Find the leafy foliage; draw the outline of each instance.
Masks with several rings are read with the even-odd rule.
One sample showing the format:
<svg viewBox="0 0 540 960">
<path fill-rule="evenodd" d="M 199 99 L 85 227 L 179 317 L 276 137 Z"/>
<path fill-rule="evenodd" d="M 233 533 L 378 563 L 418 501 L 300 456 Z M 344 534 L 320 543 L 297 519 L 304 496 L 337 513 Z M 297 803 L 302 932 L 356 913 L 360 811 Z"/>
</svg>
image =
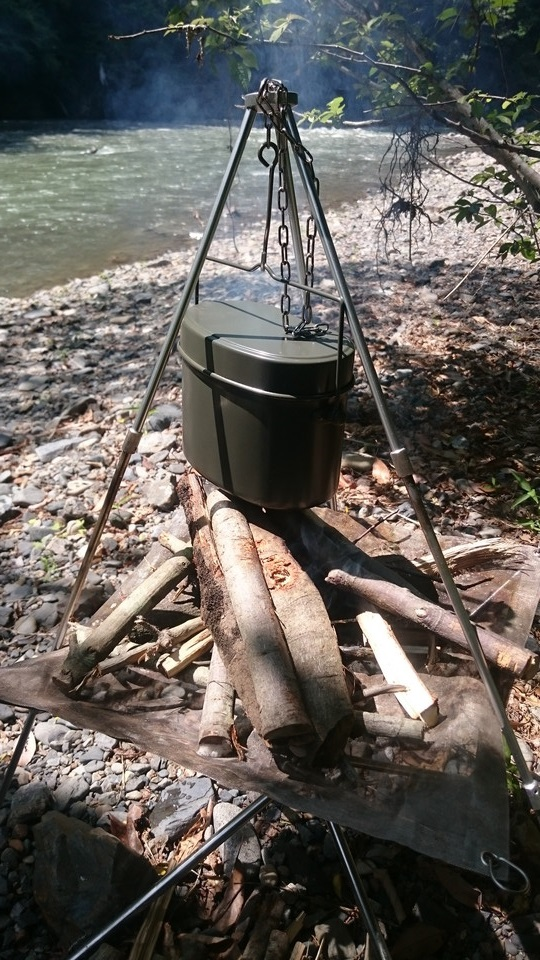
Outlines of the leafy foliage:
<svg viewBox="0 0 540 960">
<path fill-rule="evenodd" d="M 216 9 L 216 4 L 195 0 L 178 7 L 172 16 L 187 19 L 194 9 L 203 14 L 210 47 L 221 49 L 224 44 L 243 65 L 241 74 L 236 66 L 236 76 L 247 84 L 258 59 L 246 60 L 246 45 L 257 55 L 265 45 L 296 45 L 322 64 L 332 64 L 351 81 L 357 96 L 366 104 L 366 115 L 394 125 L 403 146 L 407 129 L 411 131 L 414 147 L 421 155 L 426 139 L 442 126 L 468 137 L 497 164 L 491 163 L 449 213 L 459 222 L 463 220 L 482 226 L 489 222 L 499 224 L 504 233 L 499 252 L 501 256 L 520 255 L 531 261 L 539 259 L 536 231 L 540 204 L 540 172 L 535 168 L 540 156 L 538 98 L 540 94 L 539 72 L 523 71 L 521 64 L 531 64 L 540 49 L 540 14 L 534 0 L 433 0 L 428 4 L 412 0 L 338 0 L 332 5 L 323 0 L 298 0 L 286 6 L 278 0 Z M 341 122 L 349 105 L 336 96 L 323 108 L 308 109 L 303 118 L 311 123 Z M 395 183 L 391 191 L 394 200 L 401 187 Z M 519 42 L 519 57 L 506 56 L 514 52 Z"/>
</svg>

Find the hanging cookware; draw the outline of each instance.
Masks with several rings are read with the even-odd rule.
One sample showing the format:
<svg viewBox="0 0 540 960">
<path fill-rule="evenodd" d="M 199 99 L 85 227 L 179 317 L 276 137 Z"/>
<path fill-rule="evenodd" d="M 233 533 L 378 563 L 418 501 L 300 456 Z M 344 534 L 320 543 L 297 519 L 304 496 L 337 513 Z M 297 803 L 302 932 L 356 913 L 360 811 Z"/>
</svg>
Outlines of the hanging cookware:
<svg viewBox="0 0 540 960">
<path fill-rule="evenodd" d="M 183 363 L 184 452 L 189 462 L 207 479 L 234 496 L 267 508 L 278 509 L 302 508 L 322 503 L 335 495 L 339 478 L 347 392 L 352 387 L 354 350 L 350 341 L 332 333 L 308 337 L 286 336 L 280 311 L 267 304 L 238 301 L 204 301 L 187 309 L 181 328 L 180 347 Z"/>
</svg>

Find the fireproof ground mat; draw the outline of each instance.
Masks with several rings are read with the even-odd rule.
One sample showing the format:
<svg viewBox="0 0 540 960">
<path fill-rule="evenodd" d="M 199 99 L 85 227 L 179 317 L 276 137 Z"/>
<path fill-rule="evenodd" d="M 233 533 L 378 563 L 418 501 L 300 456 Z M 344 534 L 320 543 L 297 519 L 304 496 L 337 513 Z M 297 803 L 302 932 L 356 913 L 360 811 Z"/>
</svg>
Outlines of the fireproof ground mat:
<svg viewBox="0 0 540 960">
<path fill-rule="evenodd" d="M 402 743 L 389 761 L 345 764 L 345 771 L 299 769 L 289 762 L 282 764 L 255 732 L 248 737 L 247 750 L 222 760 L 197 754 L 200 711 L 189 706 L 164 708 L 158 699 L 149 703 L 133 690 L 130 696 L 111 674 L 104 696 L 102 676 L 99 700 L 90 699 L 71 700 L 52 681 L 66 655 L 64 649 L 0 669 L 0 701 L 49 712 L 82 727 L 98 730 L 207 775 L 223 785 L 266 794 L 276 801 L 364 833 L 406 845 L 421 853 L 476 872 L 487 872 L 481 858 L 486 851 L 502 857 L 508 857 L 508 802 L 501 732 L 481 682 L 472 676 L 432 676 L 424 674 L 422 678 L 438 701 L 441 720 L 435 728 L 426 731 L 423 745 Z M 498 552 L 479 550 L 477 566 L 471 561 L 458 576 L 466 602 L 474 608 L 488 600 L 481 616 L 494 630 L 523 648 L 540 598 L 540 562 L 533 549 L 510 543 Z M 373 553 L 398 552 L 407 558 L 420 557 L 426 548 L 410 534 L 413 527 L 393 524 L 391 533 L 379 530 L 379 544 L 370 543 Z M 362 528 L 349 519 L 324 511 L 325 518 L 347 526 L 351 540 Z M 374 540 L 370 533 L 361 546 Z"/>
</svg>

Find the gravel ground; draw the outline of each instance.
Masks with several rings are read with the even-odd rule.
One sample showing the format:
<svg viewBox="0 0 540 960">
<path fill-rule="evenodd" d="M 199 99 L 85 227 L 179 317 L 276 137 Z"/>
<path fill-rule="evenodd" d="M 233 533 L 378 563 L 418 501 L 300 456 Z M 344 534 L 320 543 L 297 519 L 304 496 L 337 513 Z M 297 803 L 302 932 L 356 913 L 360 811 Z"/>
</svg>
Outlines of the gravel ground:
<svg viewBox="0 0 540 960">
<path fill-rule="evenodd" d="M 489 233 L 443 222 L 443 211 L 450 198 L 448 179 L 433 173 L 426 208 L 428 216 L 414 224 L 412 261 L 408 249 L 408 222 L 386 220 L 387 237 L 379 231 L 381 198 L 377 195 L 328 213 L 328 222 L 394 419 L 406 442 L 437 529 L 488 537 L 501 534 L 535 544 L 540 525 L 536 500 L 512 509 L 524 477 L 534 483 L 540 475 L 537 396 L 540 355 L 536 332 L 540 293 L 534 269 L 517 263 L 499 265 L 489 255 L 468 278 L 472 266 L 494 239 Z M 109 480 L 177 304 L 194 254 L 189 251 L 146 263 L 128 265 L 18 300 L 0 300 L 0 340 L 3 357 L 0 401 L 0 664 L 9 664 L 48 650 Z M 134 804 L 153 806 L 160 793 L 194 774 L 165 760 L 40 714 L 12 789 L 0 812 L 0 959 L 59 957 L 56 937 L 45 928 L 36 909 L 32 889 L 35 855 L 33 820 L 13 818 L 13 804 L 22 787 L 40 783 L 51 793 L 46 803 L 76 818 L 107 825 L 111 811 L 125 818 Z M 174 479 L 183 472 L 181 362 L 174 354 L 159 387 L 139 450 L 132 459 L 85 591 L 79 617 L 96 608 L 147 550 L 175 503 Z M 420 915 L 421 923 L 444 933 L 396 950 L 394 957 L 534 957 L 513 924 L 513 916 L 536 917 L 540 912 L 538 892 L 517 906 L 482 882 L 482 907 L 473 911 L 446 889 L 445 916 Z M 365 517 L 409 508 L 400 483 L 380 483 L 373 471 L 353 469 L 345 463 L 338 504 Z M 345 452 L 368 463 L 388 459 L 386 442 L 360 370 L 350 399 Z M 361 858 L 402 878 L 402 894 L 410 911 L 433 876 L 412 853 L 360 838 Z M 208 263 L 203 276 L 202 297 L 255 299 L 268 294 L 268 282 Z M 538 764 L 540 697 L 535 682 L 518 687 L 510 706 L 532 764 Z M 333 861 L 314 825 L 280 821 L 276 811 L 274 820 L 301 851 L 319 849 L 321 876 L 332 875 Z M 251 262 L 258 257 L 259 237 L 233 217 L 234 240 L 220 236 L 215 247 L 220 255 Z M 23 722 L 24 712 L 0 705 L 0 753 L 7 762 Z M 462 176 L 478 167 L 478 156 L 465 152 L 452 159 L 453 169 Z M 246 798 L 214 786 L 217 801 L 243 803 Z M 538 873 L 540 858 L 536 848 L 531 867 Z M 429 900 L 442 910 L 442 893 Z M 323 266 L 319 285 L 331 283 Z M 321 318 L 334 322 L 326 306 Z"/>
</svg>

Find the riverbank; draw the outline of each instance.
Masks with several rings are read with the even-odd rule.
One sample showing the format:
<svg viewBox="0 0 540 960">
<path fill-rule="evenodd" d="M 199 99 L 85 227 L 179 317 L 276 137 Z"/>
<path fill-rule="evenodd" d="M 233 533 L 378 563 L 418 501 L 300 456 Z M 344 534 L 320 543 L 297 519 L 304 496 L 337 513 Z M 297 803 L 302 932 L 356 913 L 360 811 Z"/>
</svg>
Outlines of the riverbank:
<svg viewBox="0 0 540 960">
<path fill-rule="evenodd" d="M 519 478 L 534 483 L 540 474 L 540 450 L 537 400 L 540 377 L 540 347 L 537 334 L 540 293 L 534 269 L 516 262 L 497 263 L 491 254 L 473 271 L 474 265 L 495 239 L 493 234 L 446 222 L 444 209 L 461 186 L 435 172 L 430 175 L 426 214 L 413 220 L 411 259 L 407 218 L 382 220 L 380 194 L 328 212 L 329 225 L 393 419 L 407 446 L 436 529 L 484 539 L 499 535 L 535 544 L 539 520 L 534 500 L 518 508 L 512 506 L 522 490 Z M 192 261 L 192 253 L 169 253 L 149 262 L 126 265 L 21 299 L 0 299 L 0 339 L 4 363 L 0 395 L 0 664 L 7 664 L 48 650 L 119 453 L 171 321 Z M 174 480 L 183 472 L 181 366 L 175 353 L 163 377 L 137 454 L 133 456 L 85 591 L 79 617 L 95 608 L 148 548 L 175 501 Z M 66 783 L 78 784 L 63 809 L 92 822 L 141 802 L 151 807 L 158 792 L 188 775 L 180 767 L 136 752 L 122 762 L 135 776 L 128 779 L 117 770 L 121 746 L 96 742 L 90 730 L 68 736 L 65 750 L 49 746 L 42 728 L 16 778 L 19 784 L 45 782 L 53 797 L 66 796 Z M 360 371 L 349 401 L 344 464 L 338 505 L 364 518 L 411 513 L 405 490 L 389 471 L 388 445 Z M 2 825 L 3 901 L 8 922 L 2 927 L 4 958 L 51 957 L 51 944 L 37 920 L 31 890 L 34 847 L 30 828 L 13 838 L 6 828 L 9 803 L 1 810 Z M 201 297 L 255 299 L 269 295 L 268 281 L 209 263 L 202 278 Z M 498 956 L 515 931 L 504 930 L 498 901 L 492 910 L 490 952 L 444 925 L 441 957 Z M 538 769 L 538 687 L 525 683 L 510 708 L 531 763 Z M 233 217 L 234 237 L 217 241 L 216 252 L 251 265 L 260 254 L 260 240 Z M 0 713 L 2 756 L 9 757 L 25 714 L 6 706 Z M 479 165 L 478 155 L 466 153 L 453 158 L 453 169 L 462 176 Z M 392 861 L 379 848 L 370 857 L 386 869 Z M 319 284 L 331 288 L 327 270 L 321 268 Z M 531 914 L 540 910 L 537 896 L 526 905 Z M 323 307 L 320 318 L 334 322 L 331 308 Z M 523 958 L 527 954 L 518 947 L 506 953 Z"/>
</svg>

